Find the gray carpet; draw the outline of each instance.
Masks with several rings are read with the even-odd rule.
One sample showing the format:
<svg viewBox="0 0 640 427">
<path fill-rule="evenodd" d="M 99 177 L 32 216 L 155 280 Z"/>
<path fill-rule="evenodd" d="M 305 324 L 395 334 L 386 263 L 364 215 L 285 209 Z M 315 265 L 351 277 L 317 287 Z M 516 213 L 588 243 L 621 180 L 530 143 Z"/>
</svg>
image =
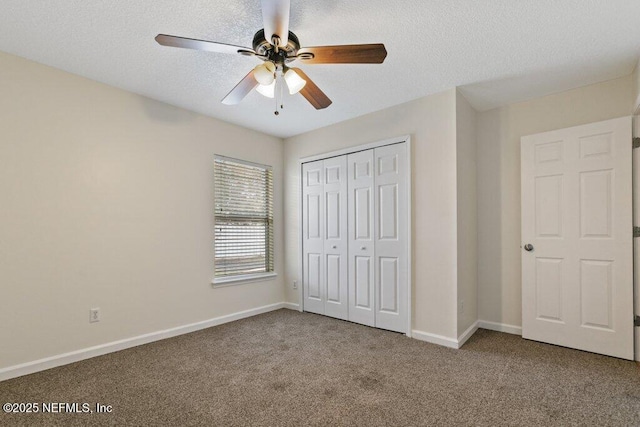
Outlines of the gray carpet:
<svg viewBox="0 0 640 427">
<path fill-rule="evenodd" d="M 0 414 L 0 425 L 206 425 L 210 426 L 393 425 L 476 425 L 480 426 L 515 425 L 605 425 L 640 426 L 640 370 L 635 363 L 524 340 L 515 336 L 480 329 L 461 350 L 453 350 L 410 339 L 402 335 L 311 314 L 280 310 L 266 314 L 0 383 L 0 402 L 98 402 L 114 406 L 111 414 Z"/>
</svg>

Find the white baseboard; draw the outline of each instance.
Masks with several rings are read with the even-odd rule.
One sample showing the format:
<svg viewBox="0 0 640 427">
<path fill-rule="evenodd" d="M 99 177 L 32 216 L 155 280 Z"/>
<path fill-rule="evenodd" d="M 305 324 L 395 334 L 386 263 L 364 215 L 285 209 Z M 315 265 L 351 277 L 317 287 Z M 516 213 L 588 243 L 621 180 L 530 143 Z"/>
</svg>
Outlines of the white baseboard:
<svg viewBox="0 0 640 427">
<path fill-rule="evenodd" d="M 207 320 L 173 328 L 150 333 L 83 349 L 46 358 L 0 369 L 0 381 L 2 381 L 21 376 L 76 362 L 98 356 L 145 344 L 189 333 L 249 317 L 284 308 L 289 308 L 288 303 L 276 303 Z"/>
<path fill-rule="evenodd" d="M 479 326 L 478 327 L 478 322 L 476 321 L 464 332 L 458 338 L 458 348 L 462 347 L 466 342 L 477 330 Z"/>
<path fill-rule="evenodd" d="M 422 331 L 416 330 L 412 330 L 412 338 L 423 341 L 451 348 L 458 349 L 458 340 L 447 337 Z"/>
<path fill-rule="evenodd" d="M 522 336 L 522 328 L 518 326 L 479 320 L 473 324 L 463 333 L 459 336 L 457 340 L 452 338 L 417 330 L 412 330 L 412 337 L 419 340 L 451 348 L 458 349 L 462 347 L 469 338 L 480 328 L 495 331 L 518 335 Z"/>
<path fill-rule="evenodd" d="M 479 320 L 478 323 L 478 327 L 481 328 L 501 332 L 517 335 L 522 335 L 522 328 L 519 326 L 510 325 L 506 324 Z"/>
<path fill-rule="evenodd" d="M 291 310 L 300 311 L 300 305 L 296 303 L 286 302 L 284 303 L 283 304 L 283 308 L 286 308 Z"/>
<path fill-rule="evenodd" d="M 478 329 L 478 322 L 475 322 L 462 334 L 456 339 L 451 338 L 418 330 L 412 330 L 411 337 L 421 341 L 423 341 L 455 349 L 461 348 L 464 344 Z"/>
</svg>

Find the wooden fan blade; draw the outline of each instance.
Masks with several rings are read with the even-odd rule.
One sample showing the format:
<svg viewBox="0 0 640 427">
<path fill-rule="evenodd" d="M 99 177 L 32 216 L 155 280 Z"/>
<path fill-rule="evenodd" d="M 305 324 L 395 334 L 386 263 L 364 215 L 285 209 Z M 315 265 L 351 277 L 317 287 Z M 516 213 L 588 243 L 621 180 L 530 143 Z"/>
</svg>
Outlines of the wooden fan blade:
<svg viewBox="0 0 640 427">
<path fill-rule="evenodd" d="M 275 34 L 280 39 L 279 46 L 283 47 L 287 46 L 288 40 L 289 30 L 290 0 L 261 0 L 265 38 L 270 43 Z"/>
<path fill-rule="evenodd" d="M 155 39 L 160 45 L 173 47 L 177 47 L 197 50 L 231 54 L 246 53 L 256 54 L 252 49 L 239 46 L 232 45 L 208 41 L 181 37 L 162 34 L 158 34 Z"/>
<path fill-rule="evenodd" d="M 290 68 L 293 70 L 303 79 L 306 81 L 305 86 L 301 89 L 299 93 L 306 98 L 308 102 L 312 104 L 317 110 L 326 108 L 332 104 L 332 101 L 319 88 L 301 69 L 297 68 Z"/>
<path fill-rule="evenodd" d="M 383 63 L 387 55 L 384 44 L 363 44 L 359 45 L 347 45 L 327 46 L 311 47 L 301 48 L 298 52 L 298 56 L 310 53 L 315 57 L 309 59 L 299 58 L 306 64 L 331 64 L 335 63 L 352 64 L 365 63 L 378 64 Z"/>
<path fill-rule="evenodd" d="M 239 103 L 259 84 L 254 75 L 254 70 L 252 70 L 228 93 L 222 101 L 223 104 L 228 105 L 234 105 Z"/>
</svg>

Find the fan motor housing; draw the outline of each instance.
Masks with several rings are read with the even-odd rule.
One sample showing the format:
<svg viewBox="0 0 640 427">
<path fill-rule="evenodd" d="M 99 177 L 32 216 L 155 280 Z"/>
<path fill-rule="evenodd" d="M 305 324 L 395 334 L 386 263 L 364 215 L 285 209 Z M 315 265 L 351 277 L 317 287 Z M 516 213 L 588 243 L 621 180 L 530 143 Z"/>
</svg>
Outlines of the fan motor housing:
<svg viewBox="0 0 640 427">
<path fill-rule="evenodd" d="M 293 32 L 289 31 L 288 41 L 287 45 L 283 47 L 279 47 L 279 51 L 277 54 L 271 42 L 266 40 L 265 36 L 264 29 L 260 29 L 254 36 L 253 41 L 253 50 L 259 55 L 267 57 L 270 60 L 277 63 L 282 62 L 288 57 L 295 56 L 300 47 L 299 41 L 297 37 Z"/>
</svg>

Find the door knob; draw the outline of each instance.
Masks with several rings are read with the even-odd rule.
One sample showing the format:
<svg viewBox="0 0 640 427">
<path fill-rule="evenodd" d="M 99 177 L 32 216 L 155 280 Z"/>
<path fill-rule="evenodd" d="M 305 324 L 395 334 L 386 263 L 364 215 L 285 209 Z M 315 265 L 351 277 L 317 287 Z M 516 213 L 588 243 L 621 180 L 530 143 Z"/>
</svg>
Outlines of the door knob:
<svg viewBox="0 0 640 427">
<path fill-rule="evenodd" d="M 363 246 L 362 245 L 361 250 L 366 250 L 366 248 L 367 247 Z"/>
<path fill-rule="evenodd" d="M 534 248 L 532 244 L 525 244 L 524 247 L 525 250 L 529 252 L 533 251 Z"/>
<path fill-rule="evenodd" d="M 333 244 L 332 249 L 337 249 L 337 247 L 338 246 L 334 245 Z"/>
</svg>

